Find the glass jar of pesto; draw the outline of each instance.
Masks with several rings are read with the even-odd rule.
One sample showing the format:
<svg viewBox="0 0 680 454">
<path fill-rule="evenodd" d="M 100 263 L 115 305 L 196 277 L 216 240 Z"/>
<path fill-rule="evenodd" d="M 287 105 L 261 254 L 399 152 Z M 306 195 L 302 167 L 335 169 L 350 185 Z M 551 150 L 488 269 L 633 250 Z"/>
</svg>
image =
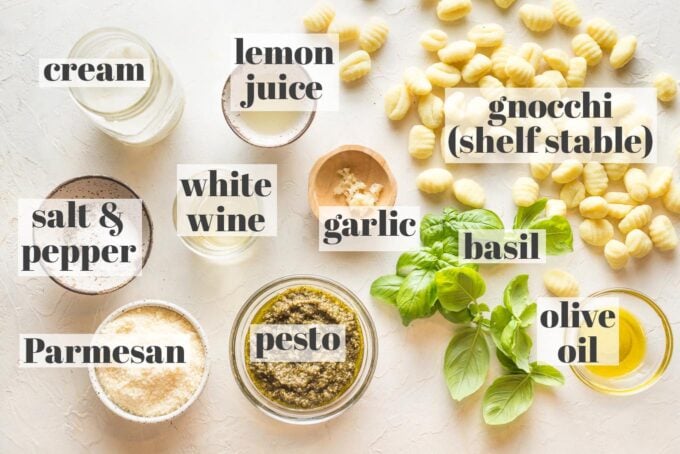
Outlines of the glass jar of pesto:
<svg viewBox="0 0 680 454">
<path fill-rule="evenodd" d="M 311 424 L 326 421 L 340 414 L 356 402 L 365 391 L 374 373 L 377 357 L 377 338 L 374 325 L 364 306 L 354 294 L 342 285 L 327 279 L 314 276 L 296 275 L 278 279 L 259 289 L 241 308 L 232 329 L 230 341 L 232 370 L 243 393 L 256 407 L 275 419 L 293 424 Z M 333 339 L 343 339 L 339 345 Z"/>
</svg>

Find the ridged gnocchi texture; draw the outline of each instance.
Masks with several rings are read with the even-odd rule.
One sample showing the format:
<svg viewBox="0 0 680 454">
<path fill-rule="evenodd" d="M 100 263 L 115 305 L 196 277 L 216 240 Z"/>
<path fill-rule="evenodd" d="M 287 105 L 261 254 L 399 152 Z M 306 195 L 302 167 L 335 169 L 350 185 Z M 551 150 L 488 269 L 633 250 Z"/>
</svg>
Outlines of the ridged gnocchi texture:
<svg viewBox="0 0 680 454">
<path fill-rule="evenodd" d="M 543 59 L 543 48 L 538 44 L 534 42 L 526 42 L 521 45 L 517 51 L 517 56 L 521 57 L 531 64 L 534 68 L 535 72 L 538 72 L 541 66 Z"/>
<path fill-rule="evenodd" d="M 607 262 L 612 269 L 619 270 L 625 267 L 629 260 L 630 256 L 626 245 L 618 240 L 613 239 L 606 243 L 604 250 L 604 255 Z"/>
<path fill-rule="evenodd" d="M 474 83 L 490 72 L 491 68 L 491 61 L 485 54 L 475 54 L 471 60 L 466 63 L 461 72 L 463 80 L 467 83 Z"/>
<path fill-rule="evenodd" d="M 608 192 L 604 194 L 605 200 L 609 203 L 618 204 L 637 205 L 637 202 L 632 199 L 630 195 L 626 192 Z"/>
<path fill-rule="evenodd" d="M 606 217 L 608 213 L 608 204 L 605 199 L 599 196 L 591 196 L 585 198 L 579 205 L 579 211 L 582 217 L 590 219 L 601 219 Z"/>
<path fill-rule="evenodd" d="M 444 169 L 438 168 L 433 168 L 422 171 L 416 178 L 416 185 L 419 190 L 425 193 L 432 194 L 440 193 L 445 191 L 451 187 L 453 182 L 453 178 L 450 172 Z"/>
<path fill-rule="evenodd" d="M 501 81 L 505 81 L 507 79 L 506 68 L 507 61 L 510 56 L 514 54 L 513 48 L 507 45 L 502 45 L 494 50 L 491 55 L 492 67 L 492 74 Z"/>
<path fill-rule="evenodd" d="M 588 34 L 577 34 L 572 40 L 572 50 L 576 55 L 585 59 L 588 66 L 595 66 L 601 61 L 603 54 L 601 49 L 596 41 Z"/>
<path fill-rule="evenodd" d="M 498 79 L 491 75 L 486 75 L 478 81 L 478 85 L 482 94 L 486 99 L 490 100 L 494 100 L 499 99 L 502 94 L 504 94 L 505 90 L 504 84 Z"/>
<path fill-rule="evenodd" d="M 673 180 L 668 190 L 662 199 L 664 207 L 669 211 L 674 212 L 672 213 L 680 214 L 680 184 Z"/>
<path fill-rule="evenodd" d="M 564 201 L 560 199 L 549 199 L 546 204 L 545 215 L 549 218 L 553 216 L 566 216 L 567 212 L 567 207 Z"/>
<path fill-rule="evenodd" d="M 612 224 L 607 219 L 585 219 L 579 226 L 579 234 L 583 241 L 593 246 L 602 247 L 613 238 L 614 232 Z"/>
<path fill-rule="evenodd" d="M 585 199 L 586 193 L 583 183 L 578 180 L 574 180 L 566 184 L 561 188 L 560 193 L 560 199 L 564 201 L 567 207 L 567 208 L 571 209 L 576 207 Z"/>
<path fill-rule="evenodd" d="M 648 195 L 651 198 L 657 198 L 661 197 L 669 190 L 672 179 L 673 168 L 666 166 L 657 166 L 652 171 L 648 179 L 649 192 Z"/>
<path fill-rule="evenodd" d="M 570 297 L 579 296 L 579 285 L 577 279 L 571 274 L 565 271 L 558 269 L 551 269 L 543 274 L 543 281 L 545 286 L 549 292 L 558 297 Z"/>
<path fill-rule="evenodd" d="M 565 184 L 573 181 L 580 177 L 583 171 L 583 164 L 579 161 L 575 159 L 567 159 L 560 164 L 552 173 L 552 178 L 554 182 L 561 184 Z"/>
<path fill-rule="evenodd" d="M 515 204 L 520 207 L 528 207 L 537 201 L 539 196 L 539 186 L 537 182 L 531 178 L 527 177 L 520 177 L 514 182 L 512 189 L 512 197 Z"/>
<path fill-rule="evenodd" d="M 384 96 L 384 105 L 386 116 L 391 120 L 395 121 L 403 119 L 407 114 L 413 102 L 413 97 L 404 83 L 392 85 L 387 91 Z"/>
<path fill-rule="evenodd" d="M 652 219 L 649 225 L 649 235 L 655 247 L 662 251 L 668 251 L 676 248 L 678 243 L 678 238 L 677 233 L 670 219 L 664 215 L 658 215 Z"/>
<path fill-rule="evenodd" d="M 665 102 L 669 102 L 673 100 L 676 96 L 677 92 L 677 82 L 673 76 L 667 73 L 659 73 L 654 80 L 654 86 L 657 91 L 657 98 L 661 101 Z"/>
<path fill-rule="evenodd" d="M 609 162 L 603 164 L 607 173 L 609 180 L 614 181 L 618 181 L 622 179 L 627 171 L 629 167 L 629 162 Z"/>
<path fill-rule="evenodd" d="M 608 185 L 608 177 L 603 165 L 598 162 L 587 162 L 583 168 L 583 173 L 584 185 L 588 194 L 598 196 L 603 194 L 606 192 Z"/>
<path fill-rule="evenodd" d="M 633 209 L 633 205 L 610 203 L 608 201 L 607 208 L 608 211 L 607 216 L 616 219 L 622 219 Z"/>
<path fill-rule="evenodd" d="M 448 37 L 447 33 L 439 29 L 431 29 L 424 32 L 421 36 L 419 41 L 422 47 L 428 51 L 433 52 L 438 51 L 446 46 L 448 42 Z"/>
<path fill-rule="evenodd" d="M 530 165 L 530 170 L 533 178 L 540 180 L 544 180 L 551 172 L 553 164 L 550 162 L 531 162 Z"/>
<path fill-rule="evenodd" d="M 340 62 L 340 78 L 345 82 L 350 82 L 361 78 L 367 75 L 371 69 L 371 61 L 370 56 L 365 50 L 359 50 L 350 54 Z"/>
<path fill-rule="evenodd" d="M 560 49 L 554 48 L 544 50 L 542 56 L 544 60 L 551 69 L 556 70 L 563 74 L 566 74 L 569 68 L 569 55 L 564 51 Z"/>
<path fill-rule="evenodd" d="M 637 38 L 633 35 L 628 35 L 623 37 L 617 41 L 612 50 L 609 58 L 610 64 L 613 68 L 618 69 L 622 68 L 631 61 L 636 51 L 637 45 Z"/>
<path fill-rule="evenodd" d="M 543 32 L 552 28 L 555 22 L 555 18 L 551 9 L 540 5 L 532 4 L 524 4 L 519 10 L 519 16 L 524 25 L 530 30 L 536 32 Z"/>
<path fill-rule="evenodd" d="M 483 187 L 475 181 L 471 179 L 458 179 L 453 184 L 453 189 L 455 197 L 458 201 L 464 205 L 475 208 L 480 208 L 484 206 L 485 200 L 485 193 Z"/>
<path fill-rule="evenodd" d="M 467 36 L 468 40 L 475 43 L 478 48 L 491 48 L 500 46 L 503 42 L 505 35 L 505 31 L 501 25 L 494 23 L 488 23 L 486 24 L 480 24 L 473 27 L 468 31 Z"/>
<path fill-rule="evenodd" d="M 444 103 L 441 98 L 431 93 L 428 94 L 419 98 L 418 105 L 418 112 L 421 122 L 427 127 L 431 129 L 438 129 L 444 124 Z"/>
<path fill-rule="evenodd" d="M 466 40 L 459 40 L 450 43 L 438 51 L 438 57 L 442 62 L 450 64 L 467 62 L 475 55 L 476 49 L 476 43 Z"/>
<path fill-rule="evenodd" d="M 451 88 L 459 84 L 461 80 L 461 75 L 459 70 L 455 66 L 441 62 L 430 65 L 425 72 L 426 76 L 433 86 L 434 85 L 445 88 Z"/>
<path fill-rule="evenodd" d="M 339 42 L 344 42 L 354 40 L 358 38 L 360 33 L 360 29 L 358 24 L 345 19 L 340 19 L 336 17 L 331 23 L 328 28 L 328 33 L 334 33 L 338 34 L 338 38 Z"/>
<path fill-rule="evenodd" d="M 513 4 L 514 4 L 516 0 L 494 0 L 494 3 L 499 7 L 505 9 L 509 8 Z"/>
<path fill-rule="evenodd" d="M 648 178 L 645 172 L 638 168 L 629 168 L 624 176 L 624 183 L 626 190 L 634 201 L 639 202 L 643 202 L 648 198 L 649 192 L 649 187 Z"/>
<path fill-rule="evenodd" d="M 513 55 L 508 58 L 505 68 L 505 71 L 509 80 L 520 86 L 526 86 L 530 85 L 535 75 L 535 68 L 528 62 L 519 56 Z"/>
<path fill-rule="evenodd" d="M 641 229 L 651 222 L 652 212 L 652 208 L 648 205 L 640 205 L 633 208 L 619 223 L 618 228 L 624 235 L 635 229 Z"/>
<path fill-rule="evenodd" d="M 434 131 L 423 125 L 415 125 L 410 129 L 409 136 L 409 140 L 408 149 L 411 156 L 417 159 L 428 159 L 433 153 L 435 146 L 436 137 Z"/>
<path fill-rule="evenodd" d="M 367 52 L 372 53 L 376 51 L 382 47 L 386 41 L 389 34 L 389 26 L 382 18 L 376 17 L 372 17 L 362 29 L 359 38 L 359 44 L 361 48 Z"/>
<path fill-rule="evenodd" d="M 651 252 L 653 245 L 652 241 L 646 233 L 638 229 L 636 229 L 631 231 L 626 235 L 625 244 L 628 250 L 630 256 L 639 259 L 644 257 Z"/>
<path fill-rule="evenodd" d="M 403 77 L 404 82 L 409 91 L 414 95 L 419 96 L 423 96 L 429 94 L 432 90 L 432 86 L 429 80 L 423 71 L 416 67 L 410 67 L 405 70 Z"/>
<path fill-rule="evenodd" d="M 561 89 L 565 89 L 568 87 L 567 82 L 564 76 L 560 71 L 554 70 L 550 70 L 542 72 L 541 76 L 548 78 L 552 80 L 555 86 Z"/>
<path fill-rule="evenodd" d="M 569 88 L 574 88 L 584 87 L 587 74 L 587 60 L 582 57 L 578 56 L 570 59 L 569 64 L 569 68 L 566 75 L 566 80 Z"/>
<path fill-rule="evenodd" d="M 573 0 L 552 0 L 552 6 L 554 15 L 557 21 L 561 24 L 568 27 L 577 27 L 582 21 L 581 13 L 576 4 Z"/>
<path fill-rule="evenodd" d="M 618 40 L 618 35 L 614 26 L 607 21 L 601 18 L 595 18 L 590 20 L 586 26 L 586 31 L 595 41 L 601 49 L 606 50 L 612 49 Z"/>
<path fill-rule="evenodd" d="M 321 33 L 326 31 L 333 20 L 335 16 L 335 12 L 332 6 L 325 2 L 319 3 L 303 17 L 303 23 L 306 29 L 310 32 L 317 33 Z"/>
<path fill-rule="evenodd" d="M 437 15 L 441 21 L 455 21 L 460 19 L 469 14 L 472 8 L 471 0 L 440 0 L 436 9 Z"/>
</svg>

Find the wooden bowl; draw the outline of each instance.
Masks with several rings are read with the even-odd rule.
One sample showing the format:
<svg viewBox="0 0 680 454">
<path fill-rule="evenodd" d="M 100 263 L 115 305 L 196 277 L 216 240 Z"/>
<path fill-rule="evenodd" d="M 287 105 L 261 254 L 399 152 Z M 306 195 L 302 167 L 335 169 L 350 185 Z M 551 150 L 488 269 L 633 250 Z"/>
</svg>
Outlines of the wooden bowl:
<svg viewBox="0 0 680 454">
<path fill-rule="evenodd" d="M 308 198 L 311 210 L 317 218 L 319 211 L 319 206 L 347 206 L 344 196 L 335 194 L 334 190 L 341 181 L 337 173 L 341 168 L 350 168 L 354 175 L 369 186 L 375 182 L 384 186 L 377 203 L 378 206 L 393 206 L 395 202 L 397 193 L 397 184 L 385 159 L 378 153 L 365 146 L 357 145 L 343 145 L 320 157 L 316 162 L 310 172 L 308 183 Z"/>
</svg>

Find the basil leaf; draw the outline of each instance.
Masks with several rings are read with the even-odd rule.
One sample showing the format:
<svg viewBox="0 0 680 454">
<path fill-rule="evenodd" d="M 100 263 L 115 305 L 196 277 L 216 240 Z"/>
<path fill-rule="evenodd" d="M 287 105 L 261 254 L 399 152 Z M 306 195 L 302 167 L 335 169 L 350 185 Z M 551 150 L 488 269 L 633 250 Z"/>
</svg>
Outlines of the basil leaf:
<svg viewBox="0 0 680 454">
<path fill-rule="evenodd" d="M 428 247 L 437 241 L 442 241 L 453 236 L 453 235 L 444 216 L 428 214 L 421 220 L 420 231 L 420 238 L 422 243 Z"/>
<path fill-rule="evenodd" d="M 503 298 L 504 305 L 515 317 L 519 317 L 528 305 L 531 303 L 529 294 L 528 283 L 528 275 L 518 275 L 509 282 L 505 288 Z"/>
<path fill-rule="evenodd" d="M 436 310 L 435 302 L 437 297 L 436 288 L 434 277 L 434 272 L 429 270 L 414 270 L 404 279 L 397 294 L 396 304 L 401 316 L 403 325 L 407 325 L 416 318 L 425 318 L 431 316 Z"/>
<path fill-rule="evenodd" d="M 531 303 L 524 310 L 519 317 L 521 326 L 525 328 L 532 324 L 536 316 L 537 311 L 537 307 L 536 303 Z"/>
<path fill-rule="evenodd" d="M 470 268 L 462 267 L 454 267 L 441 270 L 436 273 L 435 278 L 438 299 L 443 308 L 452 311 L 460 311 L 467 307 L 469 303 L 475 301 L 484 294 L 486 289 L 484 280 L 478 272 Z"/>
<path fill-rule="evenodd" d="M 505 328 L 508 324 L 512 318 L 512 315 L 508 309 L 501 305 L 495 307 L 491 313 L 490 326 L 490 331 L 495 344 L 498 348 L 502 348 L 501 336 Z"/>
<path fill-rule="evenodd" d="M 391 304 L 396 305 L 397 294 L 404 280 L 403 277 L 395 275 L 387 275 L 377 278 L 372 284 L 370 290 L 371 295 L 376 298 Z"/>
<path fill-rule="evenodd" d="M 511 358 L 504 354 L 500 349 L 496 348 L 496 356 L 500 364 L 508 371 L 514 373 L 521 372 L 514 363 Z"/>
<path fill-rule="evenodd" d="M 512 359 L 516 366 L 520 369 L 528 372 L 530 369 L 529 364 L 529 360 L 532 344 L 531 338 L 516 319 L 512 319 L 506 326 L 501 334 L 501 349 L 506 355 Z"/>
<path fill-rule="evenodd" d="M 449 311 L 443 308 L 439 302 L 437 305 L 439 311 L 444 318 L 453 323 L 460 324 L 468 323 L 472 321 L 473 317 L 468 307 L 460 311 Z"/>
<path fill-rule="evenodd" d="M 492 425 L 497 425 L 509 423 L 527 411 L 533 403 L 533 382 L 529 374 L 515 374 L 513 375 L 505 375 L 497 378 L 487 390 L 483 399 L 483 416 L 486 423 Z"/>
<path fill-rule="evenodd" d="M 513 229 L 527 229 L 529 225 L 541 215 L 545 209 L 548 199 L 546 198 L 541 198 L 533 204 L 527 207 L 519 207 L 513 223 Z"/>
<path fill-rule="evenodd" d="M 416 269 L 436 270 L 437 258 L 429 252 L 429 248 L 421 248 L 420 250 L 414 251 L 408 251 L 401 254 L 397 262 L 396 269 L 396 274 L 403 277 L 407 276 Z"/>
<path fill-rule="evenodd" d="M 547 364 L 538 364 L 536 361 L 531 364 L 531 370 L 530 375 L 533 381 L 540 384 L 548 386 L 561 386 L 565 384 L 565 379 L 559 370 Z"/>
<path fill-rule="evenodd" d="M 478 390 L 484 384 L 489 368 L 489 349 L 482 329 L 478 326 L 477 328 L 468 327 L 460 329 L 450 342 L 446 350 L 444 361 L 444 372 L 448 388 L 453 399 L 459 401 Z"/>
<path fill-rule="evenodd" d="M 455 218 L 456 234 L 456 239 L 458 235 L 458 230 L 471 230 L 494 229 L 504 230 L 504 226 L 502 220 L 492 211 L 485 209 L 474 209 L 460 212 L 459 212 Z"/>
<path fill-rule="evenodd" d="M 546 253 L 549 255 L 559 255 L 573 251 L 573 235 L 571 227 L 568 221 L 564 216 L 557 215 L 550 218 L 545 218 L 534 221 L 527 227 L 528 229 L 545 230 L 546 236 Z"/>
<path fill-rule="evenodd" d="M 450 241 L 447 252 L 458 255 L 458 230 L 465 230 L 498 229 L 504 229 L 502 221 L 494 212 L 484 209 L 473 209 L 461 212 L 456 209 L 444 209 L 442 216 L 426 215 L 421 222 L 421 228 L 420 232 L 421 240 L 425 245 L 430 246 L 436 241 Z"/>
</svg>

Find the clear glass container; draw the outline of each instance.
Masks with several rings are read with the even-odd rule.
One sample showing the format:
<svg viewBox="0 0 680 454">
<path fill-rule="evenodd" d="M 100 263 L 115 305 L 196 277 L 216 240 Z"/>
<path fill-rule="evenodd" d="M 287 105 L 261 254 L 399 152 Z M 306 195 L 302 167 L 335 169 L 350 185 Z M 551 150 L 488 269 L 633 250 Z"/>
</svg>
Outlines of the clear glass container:
<svg viewBox="0 0 680 454">
<path fill-rule="evenodd" d="M 238 313 L 230 334 L 230 357 L 232 371 L 243 394 L 258 408 L 270 417 L 287 423 L 298 424 L 313 424 L 323 422 L 340 415 L 358 401 L 367 388 L 373 376 L 377 361 L 378 348 L 375 327 L 369 314 L 357 296 L 340 284 L 326 278 L 308 275 L 292 275 L 275 280 L 256 291 L 243 306 Z M 358 373 L 351 385 L 337 398 L 325 406 L 308 409 L 295 409 L 280 404 L 263 395 L 253 382 L 249 374 L 245 349 L 246 342 L 252 320 L 263 306 L 274 297 L 289 288 L 298 286 L 313 287 L 334 295 L 356 313 L 363 335 L 363 354 Z"/>
<path fill-rule="evenodd" d="M 73 99 L 99 129 L 121 142 L 129 145 L 144 146 L 151 145 L 165 138 L 173 129 L 181 117 L 184 105 L 183 92 L 177 79 L 146 40 L 135 34 L 126 30 L 117 28 L 101 28 L 89 32 L 78 41 L 71 50 L 69 58 L 114 58 L 149 59 L 151 64 L 151 79 L 148 87 L 70 87 L 70 92 Z"/>
</svg>

